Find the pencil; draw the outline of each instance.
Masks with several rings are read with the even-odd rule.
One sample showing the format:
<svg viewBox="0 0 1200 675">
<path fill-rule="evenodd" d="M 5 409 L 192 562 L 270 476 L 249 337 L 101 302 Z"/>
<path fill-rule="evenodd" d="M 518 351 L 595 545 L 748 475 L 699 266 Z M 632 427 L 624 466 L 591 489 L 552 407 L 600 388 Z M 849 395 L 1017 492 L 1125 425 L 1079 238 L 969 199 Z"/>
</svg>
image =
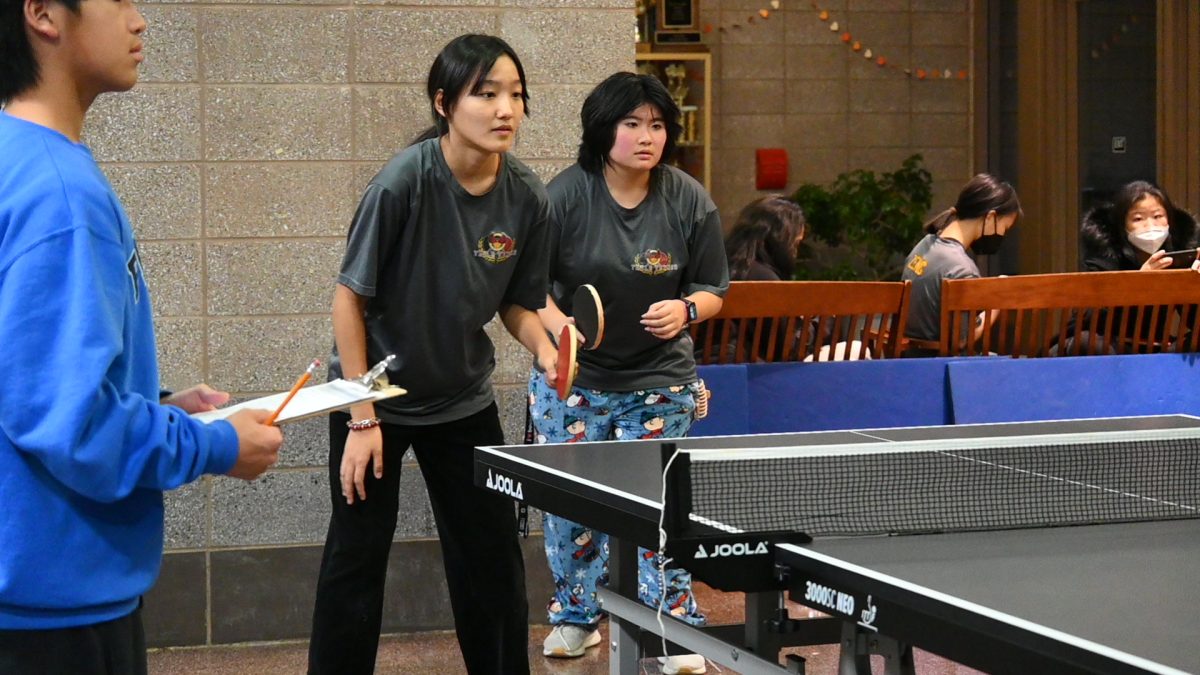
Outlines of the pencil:
<svg viewBox="0 0 1200 675">
<path fill-rule="evenodd" d="M 310 365 L 297 381 L 292 388 L 284 400 L 266 421 L 265 425 L 273 425 L 276 420 L 285 407 L 305 384 L 309 381 L 316 369 L 320 364 L 320 359 L 314 359 Z"/>
</svg>

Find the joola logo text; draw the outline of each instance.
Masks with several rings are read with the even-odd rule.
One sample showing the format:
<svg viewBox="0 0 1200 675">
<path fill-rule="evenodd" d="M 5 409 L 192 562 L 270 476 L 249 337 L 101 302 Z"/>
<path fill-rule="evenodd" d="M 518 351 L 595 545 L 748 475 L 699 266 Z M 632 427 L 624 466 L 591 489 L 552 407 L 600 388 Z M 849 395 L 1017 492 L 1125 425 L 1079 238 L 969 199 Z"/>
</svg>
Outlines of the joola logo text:
<svg viewBox="0 0 1200 675">
<path fill-rule="evenodd" d="M 766 541 L 755 544 L 750 543 L 718 544 L 706 549 L 703 544 L 699 545 L 693 558 L 697 560 L 704 559 L 726 557 L 747 556 L 768 554 L 769 550 Z"/>
<path fill-rule="evenodd" d="M 489 469 L 486 483 L 486 487 L 507 495 L 519 500 L 523 500 L 523 491 L 521 482 L 497 473 L 495 474 Z"/>
</svg>

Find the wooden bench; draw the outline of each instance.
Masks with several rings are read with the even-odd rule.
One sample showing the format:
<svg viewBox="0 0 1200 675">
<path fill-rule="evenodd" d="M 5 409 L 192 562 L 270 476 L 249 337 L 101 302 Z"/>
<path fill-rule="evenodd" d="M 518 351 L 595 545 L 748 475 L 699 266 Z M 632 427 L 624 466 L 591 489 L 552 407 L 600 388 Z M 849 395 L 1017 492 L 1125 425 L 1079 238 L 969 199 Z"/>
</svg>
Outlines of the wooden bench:
<svg viewBox="0 0 1200 675">
<path fill-rule="evenodd" d="M 731 283 L 721 311 L 714 317 L 689 329 L 696 345 L 697 363 L 706 364 L 816 360 L 821 361 L 895 357 L 899 356 L 900 342 L 892 336 L 903 336 L 911 287 L 910 282 L 736 281 Z"/>
<path fill-rule="evenodd" d="M 940 356 L 957 356 L 991 354 L 1025 357 L 1200 351 L 1200 274 L 1185 270 L 1146 272 L 1092 272 L 946 280 L 942 283 Z M 962 338 L 978 320 L 983 322 L 982 336 L 972 344 Z"/>
</svg>

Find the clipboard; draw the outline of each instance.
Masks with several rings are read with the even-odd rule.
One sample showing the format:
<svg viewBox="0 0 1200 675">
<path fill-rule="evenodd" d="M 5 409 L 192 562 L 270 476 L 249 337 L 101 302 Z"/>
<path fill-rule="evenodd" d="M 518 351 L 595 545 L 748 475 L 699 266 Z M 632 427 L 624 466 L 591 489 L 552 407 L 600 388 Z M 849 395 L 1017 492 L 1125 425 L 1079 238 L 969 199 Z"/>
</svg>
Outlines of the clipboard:
<svg viewBox="0 0 1200 675">
<path fill-rule="evenodd" d="M 343 410 L 362 402 L 383 400 L 408 393 L 405 389 L 389 384 L 385 373 L 387 364 L 395 357 L 389 356 L 361 378 L 350 380 L 340 379 L 300 389 L 275 420 L 275 424 L 304 420 L 338 410 Z M 291 392 L 280 392 L 216 410 L 191 414 L 192 418 L 207 423 L 224 419 L 241 410 L 248 409 L 276 410 Z"/>
</svg>

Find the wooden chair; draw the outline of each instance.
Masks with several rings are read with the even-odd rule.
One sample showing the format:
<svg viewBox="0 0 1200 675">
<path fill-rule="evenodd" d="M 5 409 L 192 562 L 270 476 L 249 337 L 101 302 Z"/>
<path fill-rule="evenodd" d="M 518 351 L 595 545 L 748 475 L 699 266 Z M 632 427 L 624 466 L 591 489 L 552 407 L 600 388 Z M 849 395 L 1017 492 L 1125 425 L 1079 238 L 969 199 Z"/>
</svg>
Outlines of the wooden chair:
<svg viewBox="0 0 1200 675">
<path fill-rule="evenodd" d="M 906 322 L 911 287 L 910 282 L 736 281 L 731 283 L 721 311 L 714 318 L 690 328 L 696 346 L 697 362 L 703 364 L 817 360 L 821 361 L 897 357 Z"/>
<path fill-rule="evenodd" d="M 1092 272 L 949 280 L 943 280 L 941 299 L 941 327 L 940 356 L 992 354 L 1026 357 L 1162 352 L 1194 352 L 1200 350 L 1200 275 L 1188 270 L 1147 272 Z M 982 336 L 971 345 L 964 338 L 977 322 L 982 322 Z"/>
</svg>

